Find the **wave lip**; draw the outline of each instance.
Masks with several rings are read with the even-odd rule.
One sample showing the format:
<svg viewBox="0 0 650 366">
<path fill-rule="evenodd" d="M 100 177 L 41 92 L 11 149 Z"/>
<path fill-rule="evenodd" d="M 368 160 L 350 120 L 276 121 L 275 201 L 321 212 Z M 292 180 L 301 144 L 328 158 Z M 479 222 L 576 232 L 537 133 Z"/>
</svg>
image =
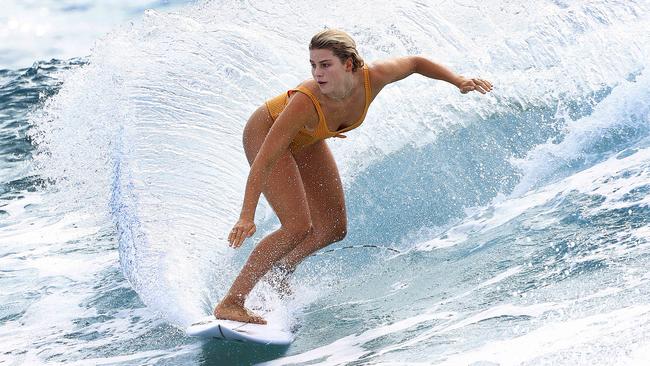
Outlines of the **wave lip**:
<svg viewBox="0 0 650 366">
<path fill-rule="evenodd" d="M 574 120 L 569 120 L 560 135 L 556 136 L 550 141 L 535 147 L 524 159 L 515 159 L 512 163 L 521 170 L 522 178 L 513 191 L 513 195 L 519 195 L 527 192 L 538 185 L 546 183 L 550 179 L 557 179 L 583 169 L 601 160 L 605 157 L 619 152 L 648 136 L 650 117 L 650 75 L 645 71 L 633 81 L 622 81 L 603 101 L 598 104 L 590 115 Z"/>
</svg>

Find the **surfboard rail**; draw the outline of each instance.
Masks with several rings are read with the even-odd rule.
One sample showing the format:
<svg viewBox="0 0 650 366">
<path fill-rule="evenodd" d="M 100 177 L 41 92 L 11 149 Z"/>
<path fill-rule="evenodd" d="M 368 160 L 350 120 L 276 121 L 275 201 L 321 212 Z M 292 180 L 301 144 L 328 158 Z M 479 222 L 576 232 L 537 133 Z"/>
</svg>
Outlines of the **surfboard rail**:
<svg viewBox="0 0 650 366">
<path fill-rule="evenodd" d="M 293 335 L 290 331 L 283 329 L 277 324 L 270 322 L 264 325 L 217 319 L 211 316 L 208 316 L 190 325 L 185 331 L 188 336 L 208 338 L 213 338 L 228 341 L 244 342 L 268 345 L 272 345 L 289 346 L 293 341 Z"/>
</svg>

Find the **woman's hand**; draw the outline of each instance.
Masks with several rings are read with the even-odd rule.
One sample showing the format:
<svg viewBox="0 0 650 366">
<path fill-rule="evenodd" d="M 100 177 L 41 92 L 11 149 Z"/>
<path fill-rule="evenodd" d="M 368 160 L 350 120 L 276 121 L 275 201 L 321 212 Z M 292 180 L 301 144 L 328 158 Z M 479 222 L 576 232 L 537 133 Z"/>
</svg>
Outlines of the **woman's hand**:
<svg viewBox="0 0 650 366">
<path fill-rule="evenodd" d="M 472 79 L 464 79 L 458 86 L 461 93 L 465 94 L 471 91 L 478 91 L 483 94 L 492 91 L 492 85 L 489 81 L 476 78 Z"/>
<path fill-rule="evenodd" d="M 241 246 L 245 239 L 253 235 L 256 231 L 256 227 L 253 221 L 245 218 L 240 218 L 234 226 L 228 236 L 229 245 L 234 248 L 237 248 Z"/>
</svg>

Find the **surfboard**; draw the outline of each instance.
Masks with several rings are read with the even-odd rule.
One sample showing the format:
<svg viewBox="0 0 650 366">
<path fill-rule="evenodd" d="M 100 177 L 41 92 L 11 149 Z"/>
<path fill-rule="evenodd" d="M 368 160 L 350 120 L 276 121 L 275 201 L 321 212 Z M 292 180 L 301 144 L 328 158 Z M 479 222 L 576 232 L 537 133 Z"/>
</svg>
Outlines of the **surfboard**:
<svg viewBox="0 0 650 366">
<path fill-rule="evenodd" d="M 212 316 L 208 316 L 190 325 L 185 331 L 189 336 L 220 339 L 220 340 L 244 342 L 269 345 L 289 346 L 293 341 L 293 336 L 291 332 L 283 329 L 277 324 L 270 322 L 264 325 L 239 322 L 235 321 L 216 319 Z"/>
</svg>

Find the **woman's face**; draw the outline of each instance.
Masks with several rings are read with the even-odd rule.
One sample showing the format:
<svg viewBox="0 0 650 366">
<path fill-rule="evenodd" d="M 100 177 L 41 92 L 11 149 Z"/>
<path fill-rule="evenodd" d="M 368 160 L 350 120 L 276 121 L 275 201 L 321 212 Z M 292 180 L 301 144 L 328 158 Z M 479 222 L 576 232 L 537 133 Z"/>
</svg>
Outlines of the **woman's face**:
<svg viewBox="0 0 650 366">
<path fill-rule="evenodd" d="M 312 75 L 314 79 L 318 84 L 320 89 L 323 94 L 336 93 L 345 88 L 344 80 L 347 76 L 346 73 L 352 69 L 352 63 L 350 59 L 346 63 L 342 63 L 338 57 L 329 49 L 314 49 L 310 51 L 310 59 Z"/>
</svg>

